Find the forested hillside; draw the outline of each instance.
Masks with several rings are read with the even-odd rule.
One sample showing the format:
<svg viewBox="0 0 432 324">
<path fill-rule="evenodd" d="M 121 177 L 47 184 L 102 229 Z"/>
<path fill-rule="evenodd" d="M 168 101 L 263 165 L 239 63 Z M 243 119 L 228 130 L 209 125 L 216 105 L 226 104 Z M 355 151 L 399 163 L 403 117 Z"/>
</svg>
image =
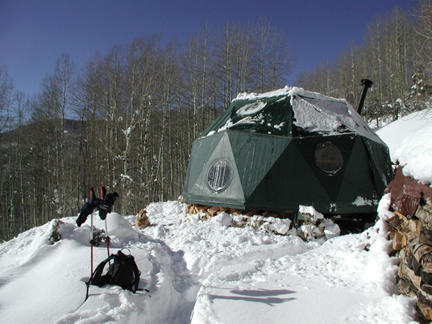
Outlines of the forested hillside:
<svg viewBox="0 0 432 324">
<path fill-rule="evenodd" d="M 90 185 L 105 184 L 109 191 L 116 191 L 121 195 L 114 208 L 122 214 L 134 213 L 151 202 L 175 199 L 181 194 L 192 142 L 210 122 L 224 110 L 239 92 L 261 92 L 282 87 L 288 83 L 291 68 L 295 65 L 295 44 L 291 44 L 284 33 L 263 20 L 249 25 L 226 24 L 223 30 L 211 31 L 206 27 L 183 44 L 174 40 L 167 41 L 160 35 L 135 40 L 124 46 L 116 46 L 107 54 L 96 53 L 83 69 L 75 68 L 72 57 L 65 54 L 59 57 L 54 71 L 49 71 L 37 95 L 31 98 L 15 89 L 5 67 L 0 68 L 0 239 L 8 239 L 17 233 L 53 218 L 77 214 Z M 394 120 L 405 112 L 424 108 L 430 100 L 432 65 L 432 1 L 421 1 L 415 13 L 403 12 L 396 9 L 385 17 L 377 17 L 361 44 L 356 44 L 346 50 L 336 62 L 324 62 L 319 68 L 303 73 L 295 84 L 311 90 L 346 99 L 356 106 L 361 91 L 360 80 L 366 77 L 375 81 L 366 102 L 365 118 L 379 122 L 384 115 Z"/>
<path fill-rule="evenodd" d="M 323 62 L 316 70 L 303 73 L 300 77 L 298 84 L 306 88 L 333 96 L 345 98 L 356 106 L 360 96 L 359 83 L 362 78 L 369 78 L 375 83 L 368 95 L 364 115 L 374 127 L 380 127 L 382 118 L 388 116 L 392 121 L 409 112 L 426 108 L 426 102 L 431 102 L 432 88 L 432 1 L 420 1 L 418 8 L 412 12 L 404 12 L 396 8 L 386 16 L 378 17 L 368 27 L 368 31 L 362 44 L 354 44 L 345 50 L 335 62 Z"/>
<path fill-rule="evenodd" d="M 115 208 L 122 213 L 134 213 L 150 202 L 177 198 L 181 193 L 192 142 L 200 133 L 231 101 L 241 91 L 263 91 L 283 86 L 294 59 L 284 35 L 263 20 L 255 24 L 246 26 L 227 24 L 222 33 L 211 33 L 205 28 L 186 43 L 164 42 L 160 36 L 136 40 L 124 47 L 115 46 L 107 55 L 96 54 L 82 72 L 74 69 L 72 59 L 66 54 L 58 58 L 55 71 L 45 79 L 37 96 L 27 101 L 22 93 L 15 93 L 10 79 L 5 71 L 0 73 L 3 117 L 13 104 L 17 109 L 3 128 L 0 138 L 1 149 L 0 204 L 0 238 L 6 239 L 25 229 L 45 222 L 51 218 L 77 214 L 90 185 L 105 184 L 110 191 L 117 191 L 121 196 Z"/>
</svg>

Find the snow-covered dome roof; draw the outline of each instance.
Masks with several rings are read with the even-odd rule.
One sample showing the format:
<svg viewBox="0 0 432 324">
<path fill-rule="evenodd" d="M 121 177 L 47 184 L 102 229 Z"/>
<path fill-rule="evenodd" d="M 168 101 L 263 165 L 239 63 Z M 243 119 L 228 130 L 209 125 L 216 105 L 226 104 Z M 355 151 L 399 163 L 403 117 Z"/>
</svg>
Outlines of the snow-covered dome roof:
<svg viewBox="0 0 432 324">
<path fill-rule="evenodd" d="M 246 129 L 250 128 L 256 131 L 257 126 L 261 126 L 265 130 L 257 132 L 278 135 L 293 135 L 291 131 L 292 125 L 303 131 L 301 132 L 328 135 L 335 135 L 343 133 L 356 133 L 369 138 L 377 142 L 382 142 L 379 138 L 349 103 L 344 99 L 334 98 L 300 88 L 287 86 L 281 89 L 259 94 L 255 93 L 240 93 L 232 102 L 226 113 L 217 120 L 203 135 L 210 135 L 228 129 Z"/>
</svg>

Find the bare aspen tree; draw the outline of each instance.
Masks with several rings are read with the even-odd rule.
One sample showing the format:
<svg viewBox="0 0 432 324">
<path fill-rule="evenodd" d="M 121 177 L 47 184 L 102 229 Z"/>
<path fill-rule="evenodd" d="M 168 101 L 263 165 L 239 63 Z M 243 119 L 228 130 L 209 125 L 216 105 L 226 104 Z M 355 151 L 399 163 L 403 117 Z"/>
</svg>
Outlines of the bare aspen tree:
<svg viewBox="0 0 432 324">
<path fill-rule="evenodd" d="M 56 118 L 59 118 L 59 146 L 57 151 L 58 157 L 57 165 L 59 175 L 58 198 L 61 202 L 58 211 L 59 215 L 65 216 L 70 214 L 72 211 L 73 200 L 75 195 L 73 194 L 76 182 L 74 174 L 69 172 L 71 169 L 71 161 L 66 159 L 65 155 L 66 145 L 66 134 L 67 130 L 65 125 L 66 121 L 66 114 L 68 114 L 72 79 L 72 64 L 69 55 L 63 54 L 57 60 L 54 77 L 58 88 L 58 94 L 59 98 L 57 99 L 58 105 L 58 112 Z"/>
<path fill-rule="evenodd" d="M 14 202 L 11 198 L 11 193 L 10 189 L 13 185 L 13 163 L 10 159 L 10 152 L 13 148 L 13 143 L 10 143 L 6 146 L 1 148 L 0 162 L 1 169 L 0 174 L 1 178 L 0 183 L 0 226 L 0 239 L 9 238 L 13 233 L 13 222 L 14 213 L 13 215 Z M 13 92 L 13 84 L 6 71 L 0 67 L 0 134 L 5 131 L 8 126 L 9 121 L 9 114 L 11 109 Z"/>
<path fill-rule="evenodd" d="M 396 8 L 388 16 L 378 17 L 373 23 L 369 25 L 364 44 L 352 46 L 340 56 L 331 69 L 332 79 L 332 91 L 327 87 L 319 86 L 314 89 L 331 95 L 345 97 L 352 105 L 357 106 L 361 90 L 360 83 L 361 78 L 373 79 L 374 85 L 368 95 L 363 113 L 368 120 L 374 119 L 377 127 L 381 118 L 384 114 L 391 115 L 395 119 L 399 117 L 401 109 L 406 109 L 404 102 L 410 87 L 410 79 L 412 56 L 411 44 L 412 26 L 406 14 Z M 311 73 L 302 76 L 301 84 L 306 87 L 314 84 L 315 80 L 324 79 L 326 71 L 317 69 Z"/>
<path fill-rule="evenodd" d="M 3 131 L 6 127 L 9 120 L 9 112 L 11 107 L 12 101 L 13 88 L 13 84 L 6 71 L 0 67 L 0 131 Z"/>
<path fill-rule="evenodd" d="M 20 212 L 19 228 L 18 229 L 19 232 L 30 228 L 30 215 L 28 197 L 27 193 L 28 189 L 28 176 L 25 158 L 28 148 L 26 144 L 25 135 L 23 129 L 25 118 L 25 110 L 29 104 L 28 100 L 26 101 L 24 93 L 20 92 L 15 93 L 16 109 L 16 134 L 17 132 L 16 141 L 17 141 L 16 148 L 16 159 L 15 166 L 17 174 L 17 199 Z"/>
<path fill-rule="evenodd" d="M 121 47 L 114 47 L 104 60 L 103 71 L 103 90 L 104 100 L 102 104 L 103 117 L 102 122 L 103 132 L 101 136 L 104 149 L 103 155 L 99 161 L 100 165 L 95 166 L 100 169 L 101 175 L 100 181 L 105 183 L 110 188 L 119 191 L 120 195 L 124 194 L 122 190 L 121 179 L 122 161 L 123 161 L 121 131 L 124 127 L 125 123 L 125 108 L 127 104 L 124 99 L 123 86 L 124 76 L 122 62 Z M 118 205 L 121 205 L 121 200 Z"/>
<path fill-rule="evenodd" d="M 148 202 L 153 190 L 152 186 L 156 177 L 153 157 L 152 152 L 152 130 L 154 126 L 152 120 L 153 113 L 157 104 L 156 94 L 159 90 L 157 81 L 161 72 L 159 67 L 160 53 L 159 49 L 160 45 L 160 37 L 153 37 L 147 40 L 141 39 L 134 40 L 130 48 L 129 59 L 129 65 L 131 65 L 131 60 L 135 60 L 136 68 L 135 84 L 136 82 L 135 104 L 138 117 L 135 141 L 136 148 L 134 152 L 135 159 L 134 163 L 136 172 L 135 191 L 136 198 L 134 204 L 136 209 Z"/>
<path fill-rule="evenodd" d="M 257 82 L 255 86 L 255 91 L 262 92 L 281 87 L 285 85 L 285 78 L 289 73 L 294 64 L 295 60 L 294 56 L 289 48 L 288 41 L 285 35 L 274 27 L 265 19 L 261 19 L 252 27 L 253 35 L 252 37 L 255 41 L 255 59 L 254 63 L 255 67 L 255 78 Z"/>
<path fill-rule="evenodd" d="M 413 84 L 409 94 L 409 105 L 414 109 L 424 109 L 426 106 L 425 102 L 428 101 L 428 97 L 432 94 L 432 0 L 422 0 L 414 13 L 417 19 L 417 23 L 414 27 L 415 32 L 414 34 L 412 46 L 414 50 L 413 60 L 414 72 L 411 76 L 411 80 Z"/>
<path fill-rule="evenodd" d="M 183 70 L 185 74 L 184 81 L 184 93 L 183 93 L 185 104 L 192 109 L 192 130 L 191 137 L 196 138 L 203 129 L 205 122 L 205 111 L 209 104 L 210 96 L 208 92 L 210 88 L 208 84 L 209 80 L 210 58 L 209 57 L 209 41 L 207 31 L 205 30 L 201 33 L 195 35 L 187 45 L 182 60 Z"/>
<path fill-rule="evenodd" d="M 62 55 L 57 61 L 56 68 L 54 74 L 45 78 L 39 100 L 40 101 L 37 113 L 40 115 L 35 118 L 43 118 L 50 132 L 46 134 L 53 136 L 45 140 L 52 143 L 48 145 L 49 149 L 49 155 L 51 179 L 51 184 L 49 187 L 49 202 L 47 202 L 54 211 L 59 215 L 64 216 L 71 213 L 71 204 L 72 198 L 67 194 L 73 190 L 71 181 L 67 177 L 65 150 L 65 134 L 67 131 L 65 126 L 66 118 L 69 102 L 69 93 L 71 84 L 72 72 L 72 68 L 70 60 L 67 55 Z"/>
<path fill-rule="evenodd" d="M 234 73 L 233 69 L 234 61 L 234 50 L 233 39 L 234 29 L 233 24 L 227 23 L 224 31 L 222 39 L 216 43 L 215 52 L 215 60 L 217 67 L 218 82 L 220 89 L 220 94 L 222 98 L 222 106 L 227 107 L 235 95 L 233 92 L 233 85 Z"/>
<path fill-rule="evenodd" d="M 98 165 L 104 155 L 103 151 L 104 149 L 103 144 L 102 127 L 101 123 L 103 112 L 102 108 L 104 100 L 103 85 L 103 62 L 101 56 L 96 56 L 89 61 L 84 70 L 79 76 L 73 94 L 73 104 L 75 112 L 81 121 L 79 137 L 79 170 L 77 174 L 78 181 L 77 196 L 78 206 L 83 203 L 83 199 L 88 196 L 88 188 L 101 182 L 101 171 Z"/>
</svg>

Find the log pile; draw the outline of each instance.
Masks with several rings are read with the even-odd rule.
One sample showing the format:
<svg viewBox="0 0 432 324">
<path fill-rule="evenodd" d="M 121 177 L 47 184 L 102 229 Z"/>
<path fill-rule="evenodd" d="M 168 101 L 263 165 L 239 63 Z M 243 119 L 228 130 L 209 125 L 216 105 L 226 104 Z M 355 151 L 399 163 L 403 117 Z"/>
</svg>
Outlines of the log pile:
<svg viewBox="0 0 432 324">
<path fill-rule="evenodd" d="M 191 204 L 187 206 L 187 214 L 201 214 L 200 217 L 204 219 L 208 219 L 217 215 L 223 212 L 226 212 L 230 214 L 237 215 L 242 215 L 250 217 L 256 215 L 260 215 L 264 217 L 269 217 L 288 218 L 292 215 L 293 211 L 278 212 L 251 210 L 246 211 L 233 208 L 229 208 L 216 206 L 210 206 L 195 204 Z"/>
<path fill-rule="evenodd" d="M 422 184 L 411 178 L 403 175 L 402 168 L 398 168 L 396 174 L 395 178 L 389 186 L 388 190 L 391 194 L 391 206 L 395 216 L 387 220 L 390 230 L 392 241 L 392 247 L 395 254 L 399 256 L 400 261 L 397 275 L 398 287 L 401 294 L 417 297 L 417 309 L 421 320 L 427 322 L 432 321 L 432 189 L 429 185 Z"/>
<path fill-rule="evenodd" d="M 60 226 L 64 224 L 64 222 L 58 219 L 53 219 L 55 220 L 51 221 L 51 225 L 49 231 L 50 232 L 48 240 L 49 244 L 51 244 L 51 245 L 58 241 L 60 241 L 62 237 L 59 231 L 60 227 Z"/>
<path fill-rule="evenodd" d="M 299 212 L 297 224 L 298 226 L 297 231 L 297 235 L 306 241 L 317 239 L 327 238 L 328 239 L 332 237 L 338 236 L 341 232 L 339 227 L 333 220 L 329 218 L 325 218 L 323 214 L 320 213 L 310 206 L 299 206 Z"/>
<path fill-rule="evenodd" d="M 143 228 L 147 227 L 151 225 L 149 219 L 147 215 L 147 213 L 146 209 L 142 209 L 137 213 L 136 224 L 138 227 Z"/>
<path fill-rule="evenodd" d="M 252 210 L 247 211 L 223 207 L 192 204 L 187 207 L 187 215 L 193 215 L 200 220 L 208 220 L 223 213 L 233 215 L 232 226 L 239 227 L 249 226 L 255 229 L 259 229 L 274 233 L 281 235 L 297 234 L 301 238 L 306 241 L 324 238 L 330 238 L 340 234 L 340 228 L 334 221 L 325 217 L 310 206 L 300 206 L 298 214 L 294 214 L 294 212 L 289 210 L 281 212 Z M 297 227 L 292 231 L 293 224 Z"/>
<path fill-rule="evenodd" d="M 197 214 L 201 220 L 210 219 L 210 218 L 219 214 L 226 211 L 229 213 L 237 213 L 237 210 L 233 209 L 229 209 L 224 207 L 212 206 L 208 206 L 196 204 L 192 204 L 187 206 L 187 213 L 190 214 Z"/>
<path fill-rule="evenodd" d="M 287 235 L 291 227 L 291 220 L 293 212 L 292 211 L 278 212 L 251 210 L 246 211 L 237 209 L 215 206 L 209 206 L 194 204 L 190 204 L 187 208 L 187 215 L 195 215 L 200 220 L 208 220 L 224 213 L 233 215 L 232 225 L 236 227 L 241 227 L 250 226 L 256 229 L 261 229 L 281 235 Z"/>
</svg>

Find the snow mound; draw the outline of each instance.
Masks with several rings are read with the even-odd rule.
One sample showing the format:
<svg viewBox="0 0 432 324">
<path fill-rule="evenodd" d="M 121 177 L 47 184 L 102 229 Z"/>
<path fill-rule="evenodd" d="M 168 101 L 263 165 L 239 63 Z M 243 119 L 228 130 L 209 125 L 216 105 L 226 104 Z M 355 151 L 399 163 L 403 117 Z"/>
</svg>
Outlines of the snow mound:
<svg viewBox="0 0 432 324">
<path fill-rule="evenodd" d="M 394 157 L 403 167 L 404 165 L 403 171 L 405 175 L 413 177 L 423 183 L 432 183 L 432 123 L 416 131 L 411 135 L 403 140 L 398 149 L 394 153 Z"/>
<path fill-rule="evenodd" d="M 127 220 L 119 214 L 113 212 L 108 215 L 106 219 L 106 225 L 105 221 L 99 218 L 97 213 L 93 213 L 93 223 L 95 227 L 103 230 L 108 229 L 108 234 L 111 238 L 111 242 L 114 246 L 118 246 L 120 247 L 126 245 L 130 242 L 137 241 L 139 237 L 137 230 L 133 228 L 128 220 Z M 89 216 L 85 223 L 82 226 L 84 229 L 85 234 L 81 236 L 85 237 L 90 231 L 90 225 L 91 221 Z M 74 229 L 70 234 L 75 233 Z"/>
<path fill-rule="evenodd" d="M 234 223 L 232 215 L 229 214 L 225 212 L 223 212 L 211 218 L 211 221 L 216 222 L 223 226 L 232 226 Z"/>
<path fill-rule="evenodd" d="M 149 288 L 152 293 L 152 298 L 144 291 L 140 291 L 135 294 L 116 286 L 100 287 L 90 286 L 90 298 L 83 304 L 87 285 L 80 279 L 90 277 L 90 227 L 86 224 L 77 228 L 72 217 L 51 221 L 43 226 L 34 228 L 20 235 L 16 238 L 0 245 L 0 323 L 73 323 L 138 322 L 145 318 L 151 323 L 175 322 L 186 323 L 192 312 L 197 286 L 186 267 L 182 252 L 172 251 L 164 242 L 150 238 L 132 227 L 127 219 L 115 213 L 107 215 L 107 223 L 112 244 L 112 253 L 118 248 L 122 248 L 125 252 L 133 255 L 141 272 L 140 288 Z M 94 258 L 95 266 L 107 257 L 107 250 L 105 246 L 94 247 Z M 105 223 L 94 216 L 94 226 L 104 229 Z M 50 238 L 55 233 L 59 233 L 59 240 L 54 242 Z"/>
<path fill-rule="evenodd" d="M 380 137 L 386 142 L 389 147 L 392 161 L 400 164 L 404 167 L 403 170 L 404 175 L 413 177 L 423 183 L 432 183 L 432 109 L 428 109 L 413 113 L 398 120 L 388 125 L 377 132 Z"/>
</svg>

